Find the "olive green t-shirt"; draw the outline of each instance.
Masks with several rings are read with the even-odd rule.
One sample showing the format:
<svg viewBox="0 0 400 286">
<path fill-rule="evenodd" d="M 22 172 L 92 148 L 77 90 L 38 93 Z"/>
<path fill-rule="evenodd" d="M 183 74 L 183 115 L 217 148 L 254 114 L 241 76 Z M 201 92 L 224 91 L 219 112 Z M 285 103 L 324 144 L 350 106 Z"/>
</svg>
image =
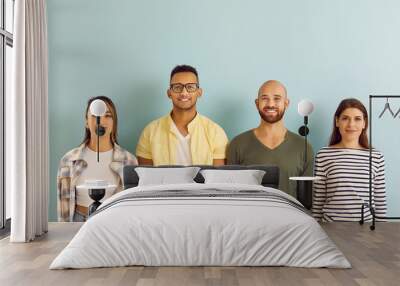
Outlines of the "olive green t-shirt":
<svg viewBox="0 0 400 286">
<path fill-rule="evenodd" d="M 235 137 L 229 144 L 227 151 L 227 164 L 250 165 L 258 164 L 269 165 L 273 165 L 278 166 L 280 170 L 279 189 L 295 197 L 296 197 L 296 182 L 288 179 L 292 176 L 313 176 L 313 159 L 314 155 L 310 143 L 307 147 L 307 163 L 304 167 L 305 146 L 305 142 L 304 138 L 292 132 L 287 131 L 284 140 L 280 145 L 273 149 L 269 148 L 259 141 L 255 135 L 253 130 L 249 130 Z"/>
</svg>

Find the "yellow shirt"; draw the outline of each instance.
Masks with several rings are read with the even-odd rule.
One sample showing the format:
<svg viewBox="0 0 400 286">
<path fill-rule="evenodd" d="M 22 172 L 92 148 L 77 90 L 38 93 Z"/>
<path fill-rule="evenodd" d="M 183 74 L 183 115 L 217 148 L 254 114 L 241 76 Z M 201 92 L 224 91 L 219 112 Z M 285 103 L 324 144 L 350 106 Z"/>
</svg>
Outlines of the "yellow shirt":
<svg viewBox="0 0 400 286">
<path fill-rule="evenodd" d="M 176 164 L 176 154 L 178 139 L 173 130 L 173 121 L 169 113 L 165 116 L 153 121 L 145 127 L 140 137 L 136 150 L 136 155 L 143 158 L 153 160 L 153 165 L 172 165 Z M 188 131 L 191 137 L 190 148 L 193 165 L 212 165 L 214 159 L 226 159 L 226 150 L 228 139 L 224 131 L 220 126 L 204 116 L 197 113 L 196 117 L 188 124 Z"/>
</svg>

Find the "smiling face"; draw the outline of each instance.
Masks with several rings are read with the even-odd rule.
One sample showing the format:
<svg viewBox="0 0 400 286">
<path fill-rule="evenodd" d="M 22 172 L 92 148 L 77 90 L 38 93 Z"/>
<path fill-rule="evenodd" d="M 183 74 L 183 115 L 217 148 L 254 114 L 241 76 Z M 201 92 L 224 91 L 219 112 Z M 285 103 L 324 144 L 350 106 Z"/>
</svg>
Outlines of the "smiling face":
<svg viewBox="0 0 400 286">
<path fill-rule="evenodd" d="M 360 136 L 362 132 L 366 126 L 366 122 L 362 111 L 357 108 L 346 108 L 339 116 L 335 118 L 336 126 L 339 130 L 342 140 L 349 141 L 357 140 L 358 142 Z"/>
<path fill-rule="evenodd" d="M 255 102 L 259 113 L 261 118 L 266 122 L 272 124 L 278 122 L 283 118 L 285 111 L 289 104 L 289 100 L 288 100 L 285 87 L 280 83 L 276 81 L 269 81 L 260 86 L 258 97 Z"/>
<path fill-rule="evenodd" d="M 168 96 L 172 101 L 174 108 L 181 110 L 190 110 L 195 108 L 197 100 L 202 94 L 202 89 L 198 87 L 198 81 L 197 77 L 194 73 L 190 72 L 180 72 L 173 75 L 170 82 L 170 87 L 167 92 Z"/>
</svg>

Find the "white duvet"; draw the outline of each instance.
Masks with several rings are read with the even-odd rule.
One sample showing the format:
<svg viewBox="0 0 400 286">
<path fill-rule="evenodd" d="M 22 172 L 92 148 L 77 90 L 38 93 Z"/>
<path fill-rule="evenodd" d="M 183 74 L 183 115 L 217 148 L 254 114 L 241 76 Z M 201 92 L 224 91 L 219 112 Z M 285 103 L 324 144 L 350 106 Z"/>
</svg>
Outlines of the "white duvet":
<svg viewBox="0 0 400 286">
<path fill-rule="evenodd" d="M 248 197 L 197 197 L 147 198 L 128 200 L 120 200 L 140 192 L 177 190 L 205 192 L 209 190 L 218 191 L 260 190 L 272 195 L 278 195 L 292 202 L 299 204 L 295 199 L 278 190 L 255 185 L 209 184 L 180 184 L 174 185 L 137 187 L 123 191 L 106 200 L 100 207 L 98 212 L 86 222 L 72 240 L 50 265 L 50 269 L 108 267 L 133 265 L 160 266 L 278 266 L 351 268 L 350 264 L 341 252 L 314 219 L 299 208 L 279 201 Z"/>
</svg>

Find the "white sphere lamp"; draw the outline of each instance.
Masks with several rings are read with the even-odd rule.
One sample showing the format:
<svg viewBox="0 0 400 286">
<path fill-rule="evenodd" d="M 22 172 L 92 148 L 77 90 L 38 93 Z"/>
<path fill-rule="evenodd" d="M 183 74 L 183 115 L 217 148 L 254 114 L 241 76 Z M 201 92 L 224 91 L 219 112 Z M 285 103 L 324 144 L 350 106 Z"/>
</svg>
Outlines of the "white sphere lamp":
<svg viewBox="0 0 400 286">
<path fill-rule="evenodd" d="M 99 162 L 99 137 L 105 134 L 105 127 L 100 126 L 100 117 L 105 115 L 106 111 L 107 111 L 107 107 L 104 101 L 99 99 L 95 99 L 97 100 L 92 101 L 89 107 L 90 113 L 95 116 L 96 116 L 96 125 L 97 145 L 97 162 Z"/>
</svg>

